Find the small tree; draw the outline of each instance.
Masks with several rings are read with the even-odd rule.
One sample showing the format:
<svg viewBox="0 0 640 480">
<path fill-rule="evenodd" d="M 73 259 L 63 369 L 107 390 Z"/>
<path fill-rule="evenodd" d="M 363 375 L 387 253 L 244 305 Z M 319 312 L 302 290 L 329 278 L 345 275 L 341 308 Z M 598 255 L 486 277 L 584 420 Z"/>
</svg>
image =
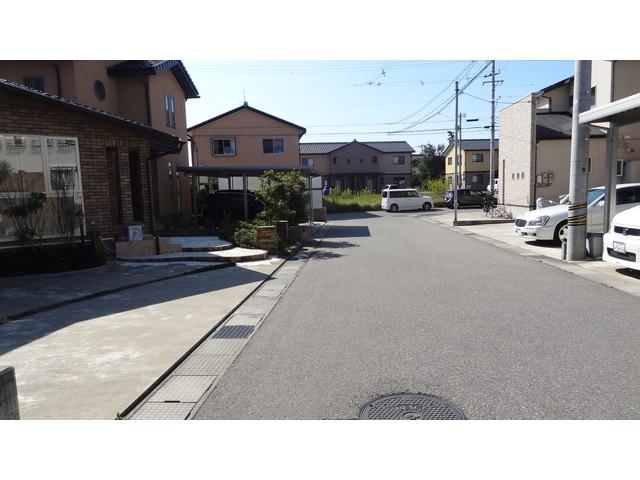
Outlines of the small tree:
<svg viewBox="0 0 640 480">
<path fill-rule="evenodd" d="M 439 178 L 444 175 L 445 165 L 444 153 L 447 148 L 442 144 L 434 145 L 429 143 L 420 147 L 421 151 L 419 156 L 415 160 L 414 164 L 417 168 L 417 177 L 414 181 L 414 184 L 418 185 L 422 185 L 426 180 Z"/>
<path fill-rule="evenodd" d="M 23 172 L 14 172 L 8 162 L 0 159 L 0 202 L 0 213 L 8 216 L 12 221 L 17 239 L 22 244 L 31 244 L 35 238 L 41 239 L 44 232 L 45 223 L 44 208 L 47 199 L 45 193 L 33 191 L 33 181 L 28 185 Z"/>
<path fill-rule="evenodd" d="M 54 202 L 54 226 L 56 230 L 61 236 L 66 238 L 69 242 L 73 241 L 76 228 L 82 225 L 82 218 L 83 214 L 81 206 L 77 205 L 75 201 L 76 171 L 75 167 L 59 167 L 51 170 L 51 177 L 52 187 L 57 193 Z"/>
<path fill-rule="evenodd" d="M 307 211 L 308 195 L 305 187 L 305 183 L 297 171 L 281 172 L 277 172 L 270 170 L 265 172 L 260 178 L 261 190 L 257 192 L 257 196 L 265 203 L 265 207 L 263 211 L 258 214 L 258 219 L 266 222 L 272 224 L 279 220 L 287 220 L 290 225 L 296 225 L 307 221 L 308 217 Z"/>
</svg>

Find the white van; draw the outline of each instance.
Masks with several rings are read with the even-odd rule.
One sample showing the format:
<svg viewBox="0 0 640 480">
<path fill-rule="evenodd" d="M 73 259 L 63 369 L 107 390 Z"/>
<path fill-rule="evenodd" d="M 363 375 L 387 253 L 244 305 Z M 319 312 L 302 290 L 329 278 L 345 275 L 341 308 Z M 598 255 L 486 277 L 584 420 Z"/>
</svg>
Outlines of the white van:
<svg viewBox="0 0 640 480">
<path fill-rule="evenodd" d="M 382 191 L 381 204 L 381 208 L 387 211 L 396 212 L 400 210 L 418 210 L 416 209 L 430 210 L 433 206 L 433 201 L 431 197 L 421 195 L 414 189 L 386 189 Z"/>
</svg>

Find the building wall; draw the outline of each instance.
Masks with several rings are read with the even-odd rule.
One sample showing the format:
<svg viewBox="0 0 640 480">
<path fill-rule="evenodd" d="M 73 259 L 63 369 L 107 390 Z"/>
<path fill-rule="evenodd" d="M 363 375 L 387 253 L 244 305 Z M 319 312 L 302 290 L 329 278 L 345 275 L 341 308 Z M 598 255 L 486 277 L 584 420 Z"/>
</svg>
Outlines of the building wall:
<svg viewBox="0 0 640 480">
<path fill-rule="evenodd" d="M 151 124 L 147 110 L 147 94 L 145 86 L 147 79 L 146 77 L 117 77 L 118 101 L 118 112 L 123 116 L 145 124 Z"/>
<path fill-rule="evenodd" d="M 183 141 L 187 141 L 186 104 L 186 97 L 181 87 L 170 70 L 166 70 L 160 74 L 148 76 L 150 104 L 151 126 L 156 129 L 178 137 Z M 185 145 L 180 153 L 160 157 L 155 160 L 157 167 L 157 201 L 157 209 L 160 217 L 177 216 L 184 216 L 190 213 L 192 198 L 189 179 L 186 175 L 179 175 L 176 170 L 177 165 L 189 165 L 188 150 Z M 175 128 L 167 125 L 165 114 L 165 94 L 172 95 L 175 99 L 176 113 L 175 111 Z M 136 97 L 136 92 L 128 91 L 131 96 L 131 101 L 143 103 Z"/>
<path fill-rule="evenodd" d="M 559 196 L 569 193 L 571 143 L 571 139 L 558 139 L 554 140 L 542 140 L 537 143 L 536 175 L 532 180 L 537 183 L 537 176 L 552 173 L 554 178 L 549 185 L 536 185 L 534 197 L 538 198 L 542 197 L 546 199 L 557 201 Z M 605 138 L 592 138 L 589 142 L 589 155 L 591 159 L 591 170 L 588 176 L 588 188 L 605 185 L 605 161 L 604 163 L 606 142 Z"/>
<path fill-rule="evenodd" d="M 505 206 L 516 215 L 528 210 L 535 205 L 532 177 L 534 173 L 535 137 L 535 110 L 534 95 L 530 94 L 499 112 L 499 118 L 501 129 L 499 159 L 499 202 Z"/>
<path fill-rule="evenodd" d="M 116 62 L 112 61 L 95 61 L 84 60 L 82 61 L 74 61 L 73 72 L 73 83 L 75 90 L 74 100 L 109 112 L 120 113 L 119 109 L 118 94 L 118 82 L 116 78 L 109 77 L 107 74 L 107 67 Z M 96 95 L 94 85 L 96 81 L 101 81 L 105 88 L 105 96 L 104 100 L 100 100 Z"/>
<path fill-rule="evenodd" d="M 195 161 L 197 165 L 220 166 L 230 167 L 237 166 L 267 166 L 299 168 L 300 157 L 299 152 L 299 130 L 250 110 L 243 109 L 215 121 L 204 125 L 192 131 L 196 152 Z M 213 155 L 212 137 L 235 137 L 236 149 L 235 155 L 229 156 Z M 263 139 L 284 138 L 284 154 L 263 154 Z"/>
<path fill-rule="evenodd" d="M 87 233 L 94 231 L 105 236 L 109 236 L 126 233 L 126 225 L 142 223 L 145 232 L 150 232 L 150 202 L 148 176 L 146 159 L 149 155 L 149 142 L 147 138 L 136 131 L 96 117 L 92 115 L 73 112 L 63 106 L 59 106 L 0 90 L 0 132 L 12 134 L 77 137 L 81 170 L 81 176 Z M 120 173 L 120 187 L 122 194 L 123 224 L 114 224 L 111 213 L 111 206 L 114 199 L 110 197 L 106 153 L 106 147 L 117 147 Z M 134 221 L 130 181 L 128 152 L 131 147 L 139 150 L 141 171 L 140 172 L 144 217 L 144 222 Z"/>
<path fill-rule="evenodd" d="M 59 85 L 56 73 L 56 69 L 54 61 L 43 61 L 39 60 L 27 61 L 16 61 L 2 60 L 0 63 L 0 77 L 13 82 L 24 84 L 24 78 L 29 76 L 39 76 L 43 77 L 45 91 L 52 93 L 57 95 L 62 80 Z"/>
</svg>

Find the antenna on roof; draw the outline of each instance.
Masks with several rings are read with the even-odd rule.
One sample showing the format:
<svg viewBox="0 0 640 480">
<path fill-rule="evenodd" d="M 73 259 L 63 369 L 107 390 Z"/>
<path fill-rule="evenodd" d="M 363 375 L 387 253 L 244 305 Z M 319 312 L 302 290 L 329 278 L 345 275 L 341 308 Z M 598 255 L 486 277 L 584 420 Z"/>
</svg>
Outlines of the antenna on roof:
<svg viewBox="0 0 640 480">
<path fill-rule="evenodd" d="M 248 106 L 248 102 L 246 101 L 245 90 L 243 87 L 243 104 L 244 106 Z"/>
</svg>

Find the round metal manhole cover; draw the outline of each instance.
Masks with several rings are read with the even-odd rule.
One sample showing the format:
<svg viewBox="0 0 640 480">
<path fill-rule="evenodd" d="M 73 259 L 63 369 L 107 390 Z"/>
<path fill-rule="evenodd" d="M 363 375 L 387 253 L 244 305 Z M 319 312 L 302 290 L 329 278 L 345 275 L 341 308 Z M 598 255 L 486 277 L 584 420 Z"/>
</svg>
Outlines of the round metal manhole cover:
<svg viewBox="0 0 640 480">
<path fill-rule="evenodd" d="M 462 420 L 466 419 L 462 411 L 447 401 L 431 395 L 423 394 L 396 394 L 394 395 L 386 395 L 375 399 L 366 404 L 360 411 L 360 419 L 383 420 Z"/>
</svg>

